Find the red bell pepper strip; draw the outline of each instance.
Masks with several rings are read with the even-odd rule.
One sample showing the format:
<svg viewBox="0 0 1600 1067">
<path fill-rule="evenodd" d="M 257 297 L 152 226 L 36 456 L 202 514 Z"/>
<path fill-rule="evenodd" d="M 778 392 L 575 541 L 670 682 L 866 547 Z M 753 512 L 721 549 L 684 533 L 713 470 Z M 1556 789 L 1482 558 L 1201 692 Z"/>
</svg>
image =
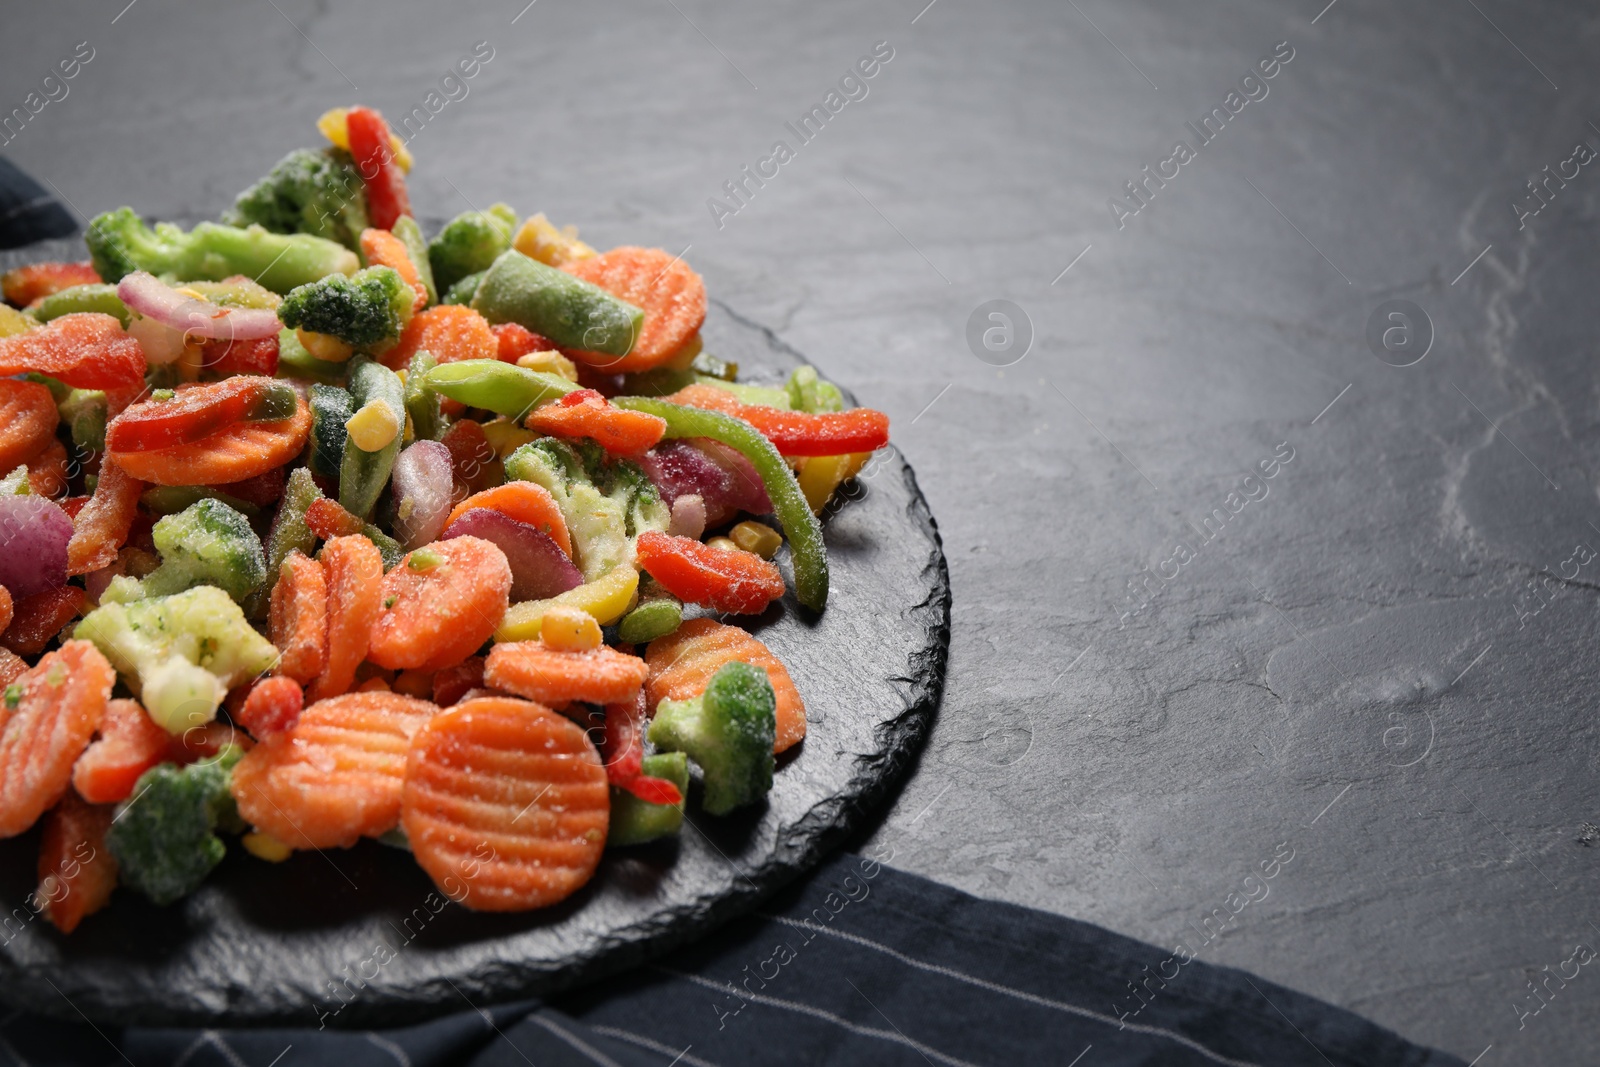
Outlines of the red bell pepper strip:
<svg viewBox="0 0 1600 1067">
<path fill-rule="evenodd" d="M 637 538 L 637 557 L 641 567 L 680 600 L 706 605 L 718 611 L 737 614 L 754 614 L 763 611 L 770 602 L 782 596 L 786 585 L 777 566 L 745 550 L 711 546 L 689 538 L 648 531 Z"/>
<path fill-rule="evenodd" d="M 390 230 L 401 216 L 413 215 L 402 171 L 395 161 L 388 125 L 376 110 L 357 106 L 348 112 L 346 120 L 350 152 L 366 187 L 369 219 L 374 228 Z"/>
<path fill-rule="evenodd" d="M 100 278 L 90 262 L 45 262 L 18 267 L 0 276 L 0 288 L 6 301 L 21 308 L 62 290 L 76 286 L 101 282 Z"/>
<path fill-rule="evenodd" d="M 605 729 L 601 750 L 610 783 L 649 803 L 677 805 L 683 801 L 675 782 L 641 774 L 643 750 L 641 738 L 647 717 L 646 697 L 642 689 L 633 703 L 606 704 Z"/>
<path fill-rule="evenodd" d="M 743 403 L 729 391 L 697 382 L 663 398 L 667 402 L 728 414 L 746 421 L 770 441 L 780 454 L 786 456 L 828 456 L 859 452 L 871 452 L 887 444 L 889 439 L 889 419 L 884 413 L 868 408 L 857 408 L 846 411 L 809 413 Z"/>
</svg>

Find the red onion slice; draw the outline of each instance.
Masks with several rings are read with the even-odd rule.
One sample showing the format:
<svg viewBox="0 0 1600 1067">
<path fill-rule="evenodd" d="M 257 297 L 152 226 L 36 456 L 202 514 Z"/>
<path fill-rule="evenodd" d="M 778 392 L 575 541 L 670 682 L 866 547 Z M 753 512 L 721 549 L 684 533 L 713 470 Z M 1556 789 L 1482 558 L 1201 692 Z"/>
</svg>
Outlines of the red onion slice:
<svg viewBox="0 0 1600 1067">
<path fill-rule="evenodd" d="M 147 272 L 138 271 L 123 277 L 117 288 L 118 297 L 133 311 L 193 337 L 211 340 L 251 340 L 276 335 L 282 328 L 275 311 L 264 309 L 222 307 L 181 293 Z"/>
<path fill-rule="evenodd" d="M 493 542 L 505 553 L 512 572 L 512 602 L 547 599 L 582 584 L 582 575 L 551 537 L 533 526 L 487 508 L 471 508 L 448 526 L 440 540 L 463 536 L 472 536 Z"/>
<path fill-rule="evenodd" d="M 408 551 L 438 539 L 452 508 L 453 479 L 451 453 L 443 443 L 421 439 L 406 447 L 396 459 L 391 476 L 395 500 L 394 535 Z"/>
<path fill-rule="evenodd" d="M 67 580 L 67 544 L 75 530 L 72 520 L 63 509 L 48 499 L 32 495 L 0 495 L 0 583 L 16 599 L 63 586 Z"/>
</svg>

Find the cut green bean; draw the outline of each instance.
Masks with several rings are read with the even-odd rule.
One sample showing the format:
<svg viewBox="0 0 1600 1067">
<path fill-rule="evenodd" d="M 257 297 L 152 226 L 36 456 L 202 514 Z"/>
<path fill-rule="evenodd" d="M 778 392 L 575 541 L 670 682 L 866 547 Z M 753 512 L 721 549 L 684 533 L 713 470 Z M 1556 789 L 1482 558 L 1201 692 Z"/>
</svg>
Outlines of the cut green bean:
<svg viewBox="0 0 1600 1067">
<path fill-rule="evenodd" d="M 580 388 L 577 384 L 557 375 L 534 371 L 492 359 L 475 359 L 441 364 L 426 372 L 426 386 L 434 391 L 472 407 L 493 411 L 519 420 L 539 404 L 556 399 Z"/>
</svg>

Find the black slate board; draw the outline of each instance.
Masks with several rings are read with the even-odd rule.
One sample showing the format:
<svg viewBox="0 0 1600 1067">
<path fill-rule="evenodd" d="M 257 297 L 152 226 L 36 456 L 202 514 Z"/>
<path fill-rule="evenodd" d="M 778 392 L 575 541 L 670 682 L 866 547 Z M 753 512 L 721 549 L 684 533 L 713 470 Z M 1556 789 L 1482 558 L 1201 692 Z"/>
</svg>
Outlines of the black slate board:
<svg viewBox="0 0 1600 1067">
<path fill-rule="evenodd" d="M 949 638 L 950 590 L 937 528 L 909 467 L 891 447 L 863 474 L 854 493 L 825 520 L 832 584 L 828 610 L 817 619 L 787 596 L 751 627 L 787 665 L 808 705 L 809 737 L 781 760 L 767 807 L 720 820 L 694 813 L 679 842 L 608 853 L 591 885 L 557 908 L 512 916 L 473 914 L 445 901 L 407 854 L 366 840 L 349 851 L 301 854 L 272 867 L 235 848 L 199 892 L 170 908 L 158 908 L 125 890 L 67 939 L 32 914 L 23 900 L 32 889 L 37 830 L 0 844 L 0 913 L 13 915 L 0 937 L 0 999 L 16 1008 L 114 1023 L 199 1024 L 226 1015 L 228 1022 L 380 1026 L 518 996 L 549 994 L 623 969 L 697 937 L 749 908 L 820 861 L 896 783 L 926 734 L 941 693 Z M 703 332 L 707 351 L 740 363 L 748 380 L 778 379 L 802 359 L 766 330 L 713 301 Z M 0 255 L 0 269 L 27 259 L 81 257 L 81 245 L 68 241 Z"/>
</svg>

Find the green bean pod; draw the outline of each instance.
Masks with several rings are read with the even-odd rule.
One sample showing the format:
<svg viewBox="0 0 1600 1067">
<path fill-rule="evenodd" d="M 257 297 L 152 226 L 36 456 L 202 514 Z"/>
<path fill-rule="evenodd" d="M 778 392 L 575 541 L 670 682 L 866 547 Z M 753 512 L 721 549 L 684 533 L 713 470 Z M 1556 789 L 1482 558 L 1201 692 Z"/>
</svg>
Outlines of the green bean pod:
<svg viewBox="0 0 1600 1067">
<path fill-rule="evenodd" d="M 563 347 L 593 351 L 621 357 L 629 354 L 643 324 L 643 311 L 572 275 L 511 250 L 501 255 L 486 272 L 470 304 L 492 324 L 515 322 Z"/>
<path fill-rule="evenodd" d="M 373 452 L 360 448 L 353 439 L 347 439 L 340 467 L 339 503 L 358 518 L 367 519 L 389 479 L 394 463 L 402 444 L 405 409 L 403 388 L 398 375 L 381 364 L 364 357 L 359 357 L 350 365 L 349 384 L 353 412 L 359 412 L 368 402 L 377 400 L 391 407 L 397 429 L 390 441 Z"/>
<path fill-rule="evenodd" d="M 481 408 L 520 419 L 540 404 L 556 399 L 581 387 L 557 375 L 534 371 L 494 359 L 474 359 L 441 364 L 426 372 L 426 384 L 429 389 L 474 408 Z"/>
<path fill-rule="evenodd" d="M 749 460 L 762 480 L 790 546 L 797 597 L 802 604 L 820 612 L 825 608 L 829 581 L 825 546 L 820 523 L 802 493 L 791 469 L 767 439 L 745 421 L 726 414 L 673 404 L 652 398 L 620 397 L 611 399 L 612 406 L 654 414 L 667 422 L 666 438 L 708 437 L 735 449 Z"/>
</svg>

